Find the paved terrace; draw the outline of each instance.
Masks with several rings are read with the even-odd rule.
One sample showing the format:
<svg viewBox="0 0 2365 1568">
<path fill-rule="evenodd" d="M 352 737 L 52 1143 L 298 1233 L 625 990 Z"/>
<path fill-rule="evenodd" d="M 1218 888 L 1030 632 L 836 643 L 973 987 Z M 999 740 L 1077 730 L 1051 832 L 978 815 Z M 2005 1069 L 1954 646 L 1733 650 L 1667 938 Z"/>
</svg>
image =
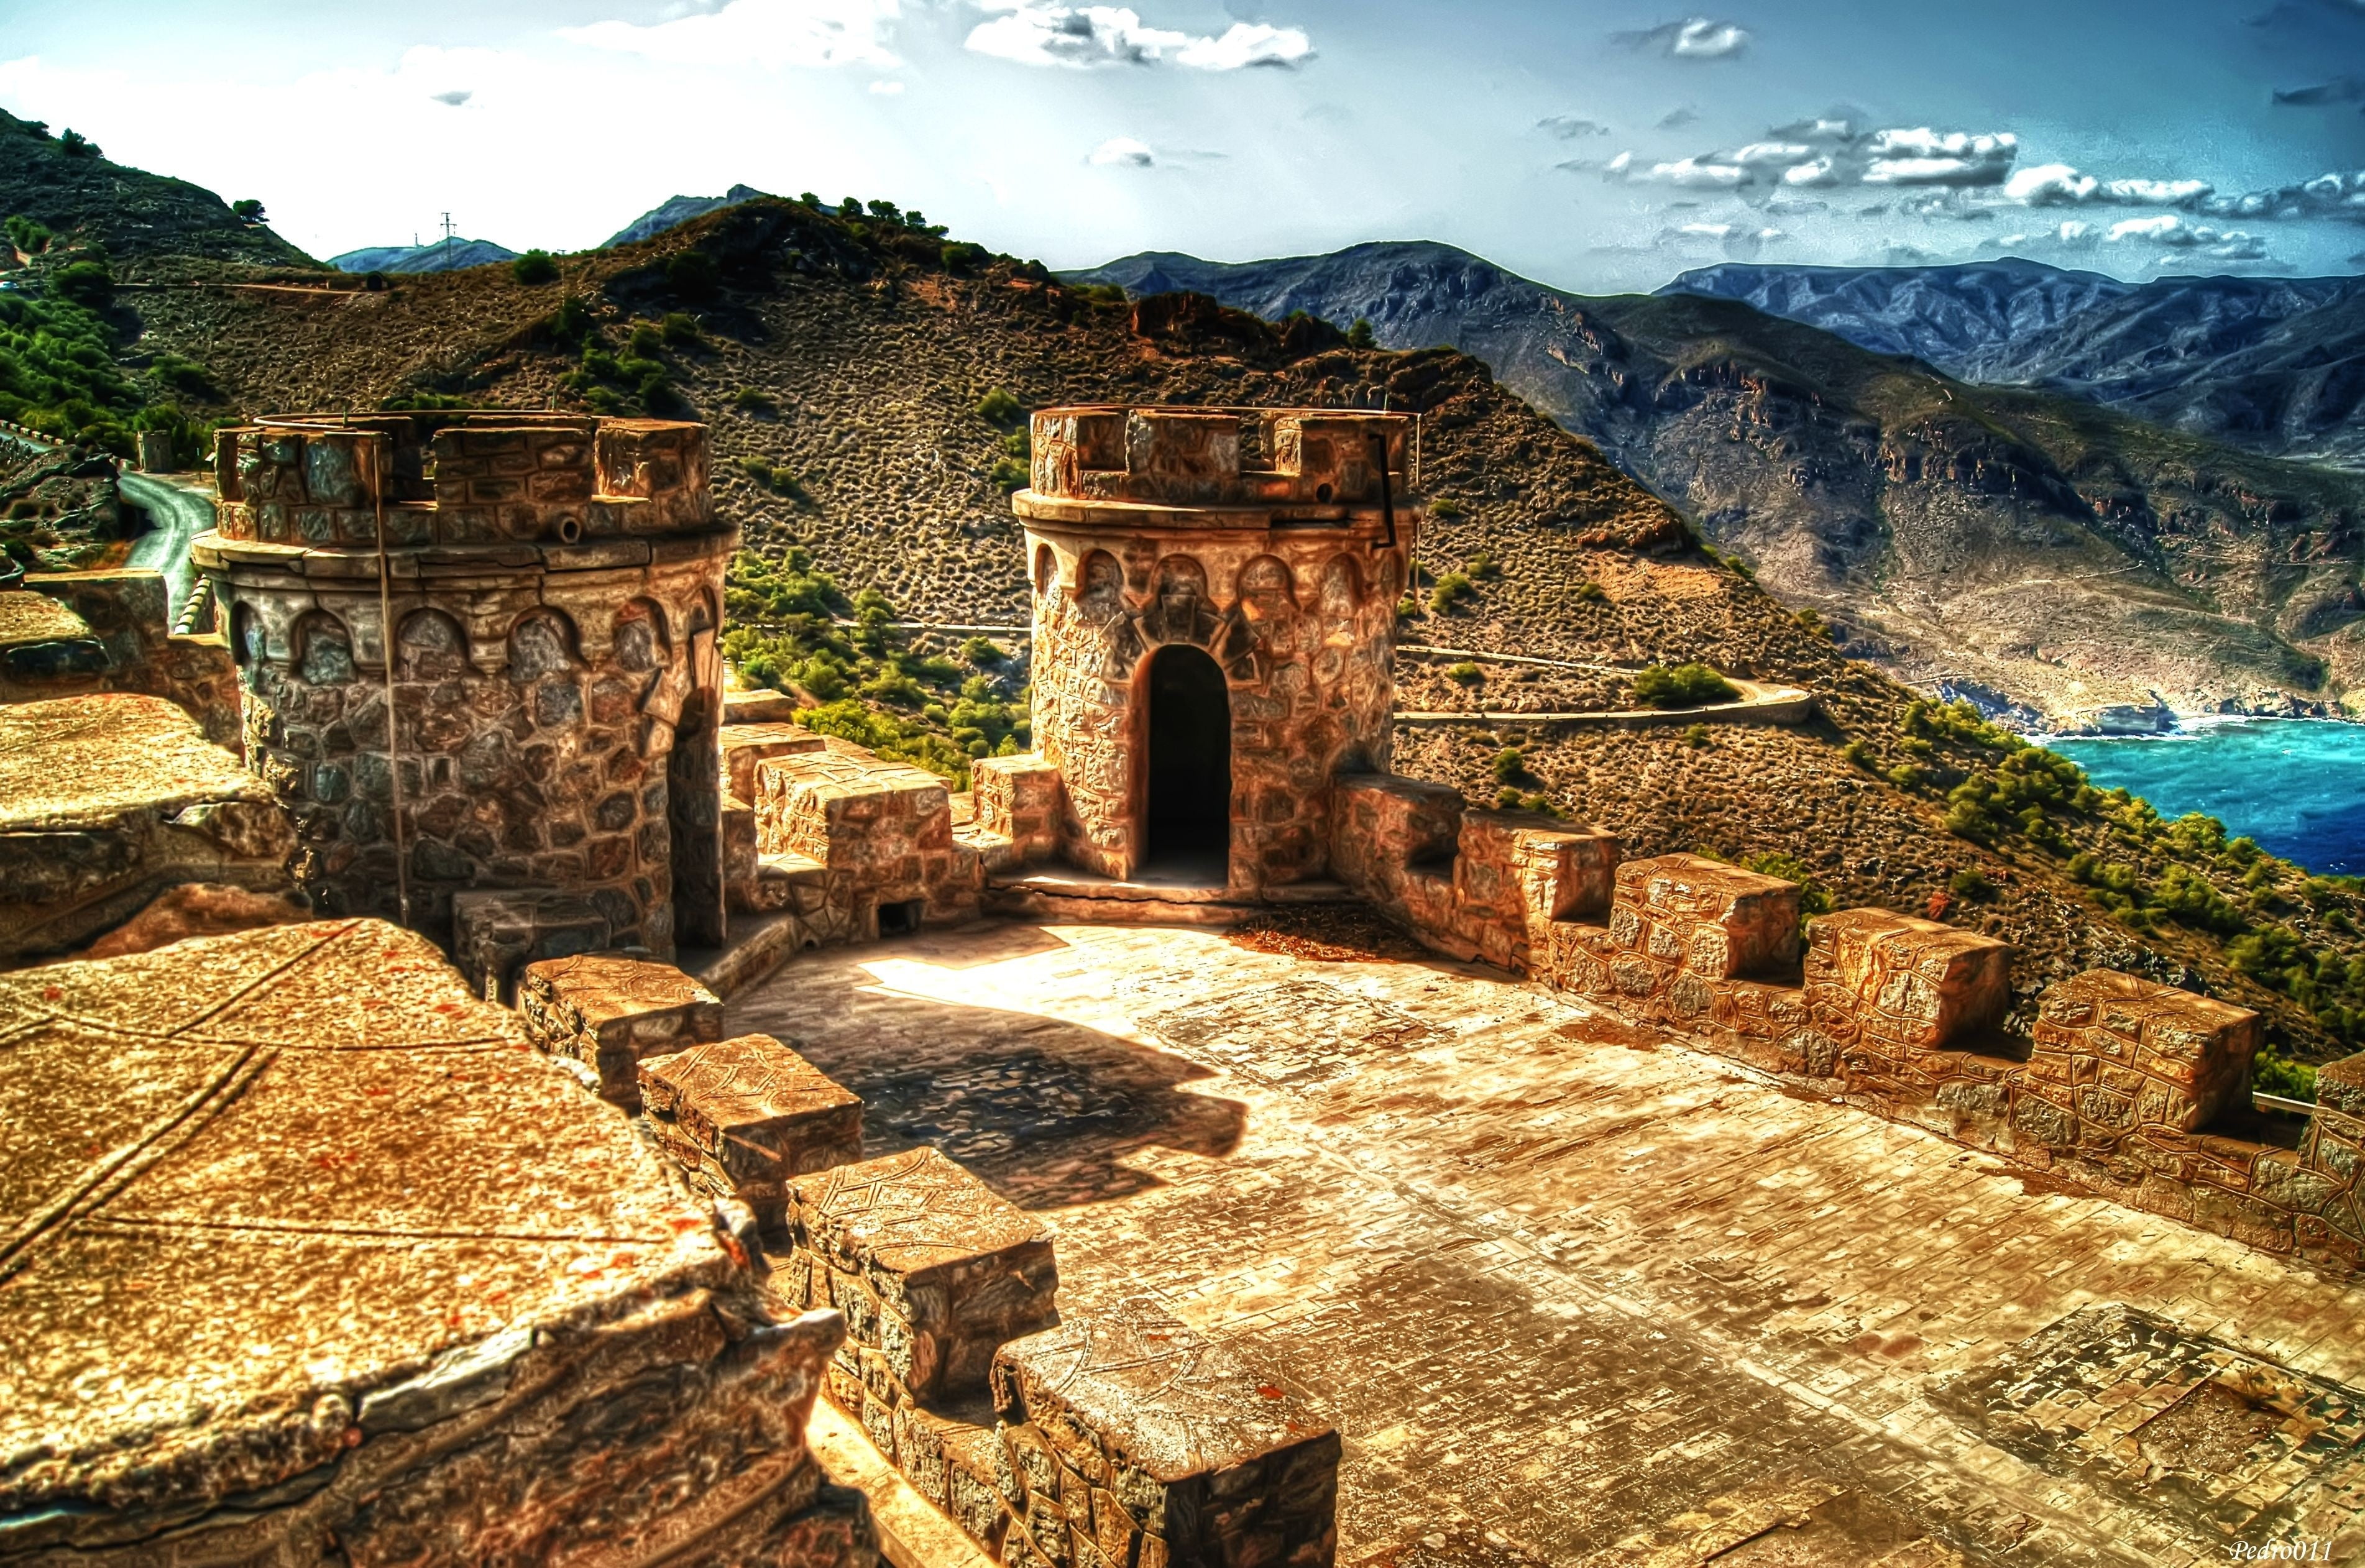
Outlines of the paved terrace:
<svg viewBox="0 0 2365 1568">
<path fill-rule="evenodd" d="M 1071 1313 L 1145 1293 L 1195 1326 L 1254 1337 L 1337 1416 L 1343 1437 L 1340 1563 L 1853 1563 L 2223 1562 L 2233 1540 L 2330 1537 L 2337 1562 L 2365 1549 L 2365 1491 L 2362 1292 L 2165 1220 L 2059 1191 L 1939 1138 L 1777 1088 L 1611 1017 L 1466 969 L 1418 962 L 1306 962 L 1191 930 L 1003 924 L 802 958 L 731 1007 L 730 1030 L 777 1033 L 865 1100 L 870 1153 L 931 1141 L 1057 1226 L 1063 1304 Z"/>
</svg>

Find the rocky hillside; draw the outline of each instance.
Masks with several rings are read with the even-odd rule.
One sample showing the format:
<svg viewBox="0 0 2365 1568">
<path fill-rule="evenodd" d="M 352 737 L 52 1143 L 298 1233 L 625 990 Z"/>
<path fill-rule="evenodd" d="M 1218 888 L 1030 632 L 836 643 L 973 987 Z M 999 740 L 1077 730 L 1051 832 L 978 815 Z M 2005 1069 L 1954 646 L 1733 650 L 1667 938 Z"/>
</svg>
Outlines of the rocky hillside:
<svg viewBox="0 0 2365 1568">
<path fill-rule="evenodd" d="M 1944 267 L 1833 268 L 1730 263 L 1687 273 L 1658 292 L 1739 299 L 1763 311 L 1823 329 L 1877 353 L 1912 354 L 1966 380 L 2040 386 L 2263 454 L 2365 469 L 2365 430 L 2356 418 L 2365 398 L 2365 278 L 2170 277 L 2138 286 L 2016 259 Z"/>
<path fill-rule="evenodd" d="M 194 185 L 112 162 L 88 140 L 0 112 L 0 218 L 26 219 L 58 237 L 62 248 L 95 247 L 118 260 L 158 255 L 190 256 L 279 265 L 315 265 L 308 257 L 258 221 L 242 218 L 214 193 Z"/>
<path fill-rule="evenodd" d="M 743 522 L 752 551 L 734 614 L 782 613 L 822 641 L 838 635 L 802 612 L 863 616 L 867 685 L 825 711 L 864 707 L 885 736 L 930 734 L 945 757 L 1025 678 L 995 649 L 943 638 L 898 651 L 876 624 L 891 615 L 970 624 L 1022 623 L 1027 588 L 1004 487 L 1016 436 L 1009 406 L 1114 398 L 1389 406 L 1422 412 L 1423 481 L 1442 502 L 1421 546 L 1426 579 L 1408 612 L 1407 640 L 1478 651 L 1457 683 L 1477 708 L 1514 706 L 1532 668 L 1486 658 L 1488 651 L 1631 666 L 1691 661 L 1813 688 L 1827 717 L 1805 729 L 1567 730 L 1521 723 L 1403 731 L 1398 765 L 1612 825 L 1636 855 L 1686 848 L 1747 859 L 1811 882 L 1817 898 L 1934 912 L 2021 943 L 2020 988 L 2101 961 L 2179 978 L 2268 1010 L 2283 1049 L 2316 1058 L 2358 1036 L 2345 966 L 2359 956 L 2357 895 L 2089 788 L 1975 719 L 1927 707 L 1696 544 L 1677 515 L 1463 353 L 1359 350 L 1311 319 L 1278 326 L 1186 296 L 1138 307 L 885 218 L 848 221 L 768 198 L 739 205 L 634 247 L 565 259 L 557 283 L 521 286 L 506 267 L 398 279 L 389 289 L 335 294 L 214 286 L 203 265 L 185 266 L 139 300 L 149 350 L 207 351 L 228 405 L 245 409 L 469 403 L 662 409 L 712 421 L 723 504 Z M 745 643 L 786 683 L 804 678 L 779 644 Z"/>
<path fill-rule="evenodd" d="M 2356 573 L 2365 478 L 2270 459 L 2039 390 L 1979 387 L 1733 301 L 1685 296 L 1586 298 L 1541 286 L 1448 246 L 1389 243 L 1329 255 L 1227 266 L 1166 255 L 1129 258 L 1087 275 L 1137 292 L 1183 284 L 1276 319 L 1299 310 L 1341 321 L 1366 319 L 1383 344 L 1451 343 L 1486 361 L 1505 383 L 1690 512 L 1709 542 L 1742 557 L 1786 600 L 1840 625 L 1850 649 L 1926 688 L 1964 693 L 2029 721 L 2074 727 L 2159 711 L 2326 711 L 2365 671 Z M 2076 320 L 2116 287 L 2061 274 L 2013 303 L 2008 277 L 1896 308 L 1884 330 L 1918 342 L 1944 331 L 1968 344 L 2014 330 L 2018 316 Z"/>
</svg>

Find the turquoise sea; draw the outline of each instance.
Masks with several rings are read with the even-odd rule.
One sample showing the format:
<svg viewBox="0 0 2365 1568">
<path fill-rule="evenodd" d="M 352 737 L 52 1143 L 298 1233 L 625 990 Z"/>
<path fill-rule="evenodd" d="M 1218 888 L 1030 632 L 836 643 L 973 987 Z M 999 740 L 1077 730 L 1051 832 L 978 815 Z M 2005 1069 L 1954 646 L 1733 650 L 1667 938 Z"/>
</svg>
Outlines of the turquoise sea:
<svg viewBox="0 0 2365 1568">
<path fill-rule="evenodd" d="M 2365 725 L 2323 721 L 2260 719 L 2203 722 L 2184 733 L 2166 737 L 2050 740 L 2043 743 L 2080 765 L 2099 788 L 2124 788 L 2148 801 L 2166 818 L 2198 811 L 2223 820 L 2230 835 L 2247 834 L 2266 849 L 2319 874 L 2365 875 Z"/>
</svg>

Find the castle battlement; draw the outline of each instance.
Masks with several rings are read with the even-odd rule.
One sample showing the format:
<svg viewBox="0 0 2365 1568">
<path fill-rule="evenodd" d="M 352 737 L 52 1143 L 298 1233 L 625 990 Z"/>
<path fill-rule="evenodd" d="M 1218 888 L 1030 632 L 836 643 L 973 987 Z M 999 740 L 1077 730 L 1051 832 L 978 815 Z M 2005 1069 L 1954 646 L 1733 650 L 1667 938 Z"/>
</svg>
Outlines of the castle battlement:
<svg viewBox="0 0 2365 1568">
<path fill-rule="evenodd" d="M 1089 406 L 1047 409 L 1033 416 L 1030 486 L 1014 498 L 1017 514 L 1030 521 L 1090 521 L 1097 515 L 1130 516 L 1136 508 L 1171 509 L 1171 515 L 1145 521 L 1178 527 L 1377 522 L 1416 486 L 1414 421 L 1407 415 L 1356 410 Z"/>
<path fill-rule="evenodd" d="M 624 536 L 703 532 L 715 528 L 705 427 L 692 422 L 495 411 L 270 416 L 219 433 L 214 467 L 221 503 L 218 533 L 223 541 L 375 551 L 382 518 L 389 548 L 542 544 L 563 546 Z"/>
</svg>

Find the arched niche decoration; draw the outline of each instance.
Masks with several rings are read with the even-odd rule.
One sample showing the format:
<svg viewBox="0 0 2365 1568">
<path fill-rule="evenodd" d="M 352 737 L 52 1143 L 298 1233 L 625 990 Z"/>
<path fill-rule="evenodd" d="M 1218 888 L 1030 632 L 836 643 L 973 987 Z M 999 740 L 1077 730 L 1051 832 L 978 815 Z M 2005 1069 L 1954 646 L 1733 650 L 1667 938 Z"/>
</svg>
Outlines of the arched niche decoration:
<svg viewBox="0 0 2365 1568">
<path fill-rule="evenodd" d="M 1285 562 L 1269 554 L 1253 557 L 1241 567 L 1237 579 L 1237 599 L 1244 613 L 1252 621 L 1277 619 L 1296 609 L 1295 577 Z"/>
<path fill-rule="evenodd" d="M 616 610 L 611 636 L 611 656 L 617 666 L 629 673 L 643 674 L 661 669 L 670 662 L 670 649 L 660 608 L 649 599 L 638 598 L 628 600 Z"/>
<path fill-rule="evenodd" d="M 469 673 L 467 638 L 455 618 L 437 609 L 415 609 L 398 623 L 396 649 L 398 678 L 411 681 L 454 679 Z"/>
<path fill-rule="evenodd" d="M 1331 557 L 1322 566 L 1317 593 L 1320 614 L 1326 632 L 1339 632 L 1350 627 L 1365 600 L 1366 591 L 1362 566 L 1353 556 L 1342 554 Z"/>
<path fill-rule="evenodd" d="M 1050 591 L 1056 579 L 1057 563 L 1056 554 L 1048 543 L 1038 543 L 1035 555 L 1033 573 L 1033 588 L 1038 597 Z"/>
<path fill-rule="evenodd" d="M 508 672 L 510 681 L 521 685 L 556 675 L 570 673 L 580 667 L 576 627 L 563 612 L 543 607 L 527 612 L 513 624 L 507 639 Z"/>
<path fill-rule="evenodd" d="M 1077 577 L 1077 600 L 1082 610 L 1094 617 L 1109 617 L 1122 613 L 1125 608 L 1123 569 L 1115 556 L 1104 550 L 1095 549 L 1087 553 L 1080 565 Z"/>
<path fill-rule="evenodd" d="M 241 666 L 251 666 L 261 662 L 266 654 L 266 636 L 259 616 L 252 604 L 242 601 L 233 604 L 230 621 L 230 646 L 234 661 Z"/>
<path fill-rule="evenodd" d="M 329 611 L 316 609 L 300 615 L 291 632 L 290 651 L 295 675 L 308 685 L 337 686 L 352 682 L 356 673 L 351 633 L 343 622 Z"/>
</svg>

